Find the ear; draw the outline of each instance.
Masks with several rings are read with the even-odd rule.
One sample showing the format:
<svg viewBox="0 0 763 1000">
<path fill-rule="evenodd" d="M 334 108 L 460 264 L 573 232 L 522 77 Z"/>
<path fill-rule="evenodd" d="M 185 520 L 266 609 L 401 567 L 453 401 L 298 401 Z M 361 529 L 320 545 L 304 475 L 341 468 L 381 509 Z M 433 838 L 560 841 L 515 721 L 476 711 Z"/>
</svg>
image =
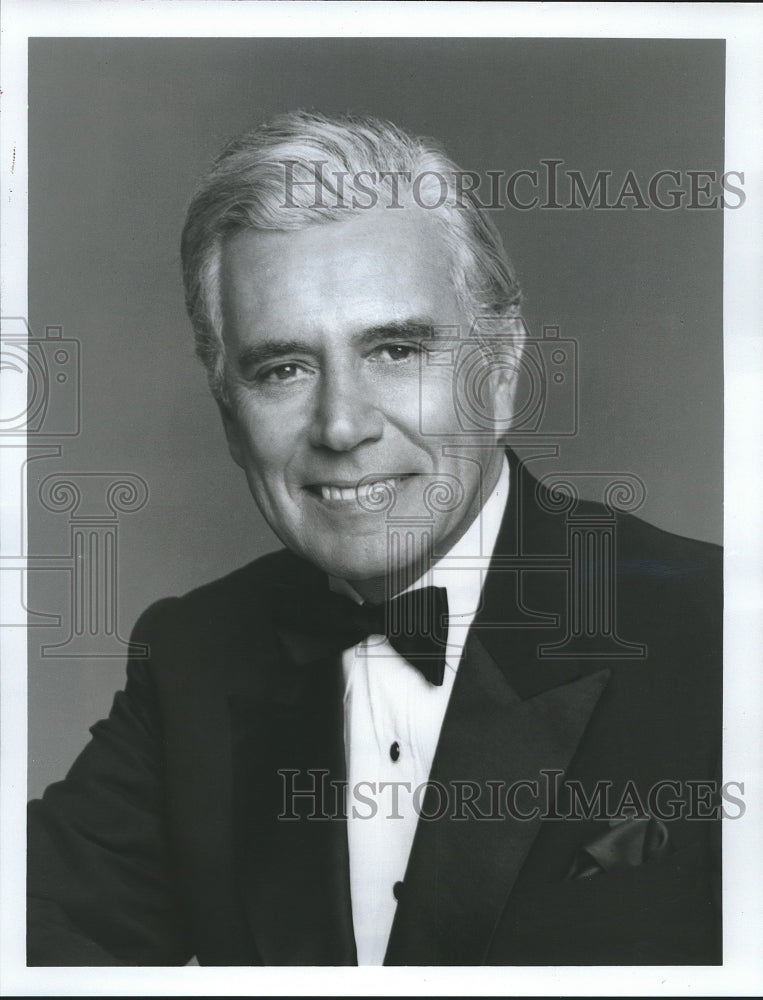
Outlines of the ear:
<svg viewBox="0 0 763 1000">
<path fill-rule="evenodd" d="M 230 454 L 234 461 L 239 467 L 244 468 L 244 463 L 243 456 L 244 450 L 240 430 L 236 416 L 231 407 L 230 403 L 222 399 L 218 398 L 216 401 L 220 412 L 227 441 Z"/>
<path fill-rule="evenodd" d="M 522 356 L 527 335 L 525 321 L 519 316 L 511 316 L 506 319 L 507 327 L 503 330 L 494 350 L 491 375 L 493 396 L 497 426 L 503 429 L 500 436 L 512 427 L 517 388 L 522 372 Z"/>
</svg>

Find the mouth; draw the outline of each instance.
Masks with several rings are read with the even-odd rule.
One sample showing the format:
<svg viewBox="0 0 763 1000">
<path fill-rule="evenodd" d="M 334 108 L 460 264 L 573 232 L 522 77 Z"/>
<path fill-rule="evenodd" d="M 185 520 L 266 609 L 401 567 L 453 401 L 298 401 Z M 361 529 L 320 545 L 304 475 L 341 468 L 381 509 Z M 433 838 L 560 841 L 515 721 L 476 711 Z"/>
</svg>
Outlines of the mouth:
<svg viewBox="0 0 763 1000">
<path fill-rule="evenodd" d="M 325 502 L 355 502 L 372 501 L 379 497 L 381 491 L 395 492 L 400 483 L 412 477 L 412 473 L 392 476 L 380 476 L 376 478 L 365 477 L 353 485 L 345 482 L 328 482 L 311 484 L 305 487 L 308 492 Z"/>
</svg>

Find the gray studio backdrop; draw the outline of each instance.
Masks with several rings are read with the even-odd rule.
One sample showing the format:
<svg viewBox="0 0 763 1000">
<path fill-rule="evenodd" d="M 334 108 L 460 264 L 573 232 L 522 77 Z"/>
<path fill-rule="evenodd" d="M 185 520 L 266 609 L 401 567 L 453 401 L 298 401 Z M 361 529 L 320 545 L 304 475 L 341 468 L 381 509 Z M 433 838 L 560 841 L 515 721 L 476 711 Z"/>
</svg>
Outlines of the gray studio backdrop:
<svg viewBox="0 0 763 1000">
<path fill-rule="evenodd" d="M 329 112 L 366 111 L 440 139 L 461 167 L 478 171 L 538 170 L 541 161 L 556 158 L 591 181 L 598 170 L 611 171 L 618 189 L 629 169 L 645 184 L 659 170 L 723 172 L 724 46 L 718 41 L 467 39 L 40 39 L 29 42 L 29 323 L 55 373 L 61 366 L 65 382 L 50 381 L 51 410 L 35 441 L 59 445 L 60 455 L 31 451 L 28 469 L 30 553 L 42 557 L 29 577 L 29 607 L 36 615 L 29 646 L 30 796 L 63 774 L 124 679 L 123 645 L 138 614 L 149 603 L 217 577 L 278 545 L 251 502 L 243 476 L 228 457 L 218 416 L 193 353 L 180 284 L 178 244 L 186 203 L 198 178 L 224 140 L 278 111 L 307 106 Z M 638 514 L 668 530 L 718 542 L 722 523 L 722 214 L 718 209 L 518 210 L 510 206 L 493 214 L 523 280 L 530 331 L 554 324 L 579 350 L 579 432 L 559 441 L 560 455 L 535 471 L 632 473 L 645 483 L 648 495 Z M 86 634 L 72 641 L 74 615 Z"/>
</svg>

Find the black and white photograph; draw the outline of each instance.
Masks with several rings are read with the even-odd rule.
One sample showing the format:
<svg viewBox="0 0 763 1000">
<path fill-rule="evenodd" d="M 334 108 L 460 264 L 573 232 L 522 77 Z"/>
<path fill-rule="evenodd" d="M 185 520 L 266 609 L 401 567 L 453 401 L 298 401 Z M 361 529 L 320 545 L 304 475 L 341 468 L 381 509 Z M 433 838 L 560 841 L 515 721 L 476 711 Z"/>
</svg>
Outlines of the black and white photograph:
<svg viewBox="0 0 763 1000">
<path fill-rule="evenodd" d="M 9 4 L 4 15 L 3 142 L 2 464 L 3 974 L 12 995 L 410 992 L 593 995 L 755 995 L 763 984 L 760 795 L 763 788 L 761 523 L 755 496 L 761 482 L 761 31 L 760 5 L 569 4 L 578 19 L 546 4 L 387 4 L 126 2 Z"/>
</svg>

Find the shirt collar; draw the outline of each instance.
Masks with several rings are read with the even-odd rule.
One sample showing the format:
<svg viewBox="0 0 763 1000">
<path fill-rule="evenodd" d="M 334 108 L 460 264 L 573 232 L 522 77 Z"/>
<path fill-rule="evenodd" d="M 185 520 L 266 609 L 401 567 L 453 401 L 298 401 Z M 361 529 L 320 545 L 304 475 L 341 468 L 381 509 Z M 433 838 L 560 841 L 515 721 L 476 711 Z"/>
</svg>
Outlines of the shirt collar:
<svg viewBox="0 0 763 1000">
<path fill-rule="evenodd" d="M 508 462 L 504 455 L 502 468 L 496 485 L 479 513 L 467 530 L 446 555 L 440 558 L 419 581 L 415 582 L 409 589 L 430 585 L 446 587 L 448 594 L 449 612 L 450 616 L 474 615 L 479 605 L 483 581 L 493 553 L 508 498 L 510 485 L 510 472 Z"/>
</svg>

